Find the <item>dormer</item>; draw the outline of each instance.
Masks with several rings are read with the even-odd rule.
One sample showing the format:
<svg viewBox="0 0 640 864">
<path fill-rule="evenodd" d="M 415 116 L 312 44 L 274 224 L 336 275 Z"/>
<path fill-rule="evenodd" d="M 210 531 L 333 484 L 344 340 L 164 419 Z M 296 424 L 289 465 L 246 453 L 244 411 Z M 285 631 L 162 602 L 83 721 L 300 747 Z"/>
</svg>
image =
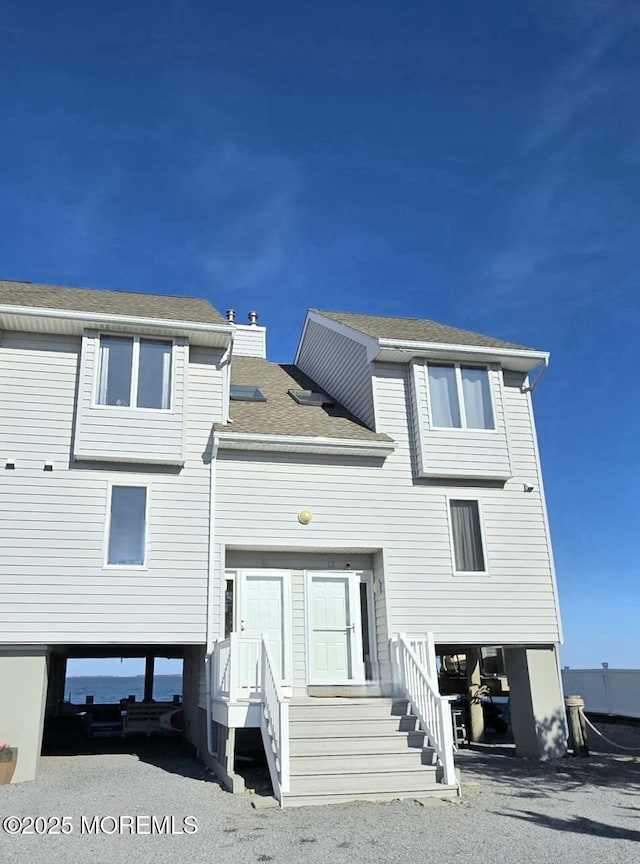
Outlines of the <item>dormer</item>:
<svg viewBox="0 0 640 864">
<path fill-rule="evenodd" d="M 332 395 L 337 395 L 351 411 L 378 432 L 386 431 L 380 396 L 376 392 L 376 378 L 384 378 L 386 364 L 404 365 L 409 399 L 409 415 L 405 418 L 413 444 L 414 468 L 416 477 L 506 481 L 513 475 L 504 395 L 506 371 L 519 373 L 522 377 L 538 366 L 547 366 L 548 354 L 494 338 L 425 320 L 314 310 L 309 310 L 295 362 Z"/>
<path fill-rule="evenodd" d="M 4 282 L 0 286 L 0 324 L 4 327 L 25 332 L 56 333 L 81 337 L 81 350 L 77 388 L 72 456 L 74 460 L 169 465 L 181 466 L 185 460 L 189 354 L 192 345 L 228 351 L 232 337 L 232 327 L 207 301 L 191 298 Z"/>
<path fill-rule="evenodd" d="M 504 406 L 502 370 L 498 363 L 432 360 L 425 358 L 414 358 L 410 363 L 410 384 L 412 413 L 411 424 L 415 446 L 417 475 L 424 477 L 450 477 L 507 480 L 512 474 Z"/>
<path fill-rule="evenodd" d="M 182 465 L 185 459 L 185 433 L 188 384 L 188 363 L 189 343 L 185 337 L 160 338 L 143 335 L 143 328 L 139 335 L 109 331 L 87 330 L 83 333 L 74 442 L 74 459 L 121 461 Z"/>
</svg>

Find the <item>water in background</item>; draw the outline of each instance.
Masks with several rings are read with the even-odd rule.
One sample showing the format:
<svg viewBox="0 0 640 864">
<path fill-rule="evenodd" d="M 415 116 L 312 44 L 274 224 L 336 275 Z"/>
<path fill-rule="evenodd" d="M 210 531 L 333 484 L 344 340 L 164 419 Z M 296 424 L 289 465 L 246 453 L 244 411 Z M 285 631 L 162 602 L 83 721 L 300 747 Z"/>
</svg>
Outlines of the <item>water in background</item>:
<svg viewBox="0 0 640 864">
<path fill-rule="evenodd" d="M 84 704 L 86 695 L 94 695 L 94 703 L 118 703 L 120 699 L 135 695 L 137 701 L 142 701 L 144 688 L 144 675 L 136 676 L 81 676 L 67 677 L 65 684 L 65 700 L 78 704 Z M 161 702 L 172 702 L 174 694 L 182 694 L 182 675 L 154 675 L 153 700 Z"/>
</svg>

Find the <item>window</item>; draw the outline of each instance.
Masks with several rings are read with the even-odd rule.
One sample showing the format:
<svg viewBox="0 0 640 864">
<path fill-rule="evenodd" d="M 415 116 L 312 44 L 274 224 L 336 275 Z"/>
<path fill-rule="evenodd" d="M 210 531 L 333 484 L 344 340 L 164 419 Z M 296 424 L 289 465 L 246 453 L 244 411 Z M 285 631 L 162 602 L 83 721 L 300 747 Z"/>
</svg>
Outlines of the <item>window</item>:
<svg viewBox="0 0 640 864">
<path fill-rule="evenodd" d="M 101 336 L 100 343 L 97 396 L 97 404 L 107 406 L 159 409 L 169 409 L 171 405 L 171 371 L 172 343 L 135 337 Z"/>
<path fill-rule="evenodd" d="M 234 578 L 226 578 L 225 583 L 225 609 L 224 613 L 225 629 L 225 640 L 229 637 L 233 630 L 234 606 Z"/>
<path fill-rule="evenodd" d="M 146 487 L 138 486 L 115 486 L 111 487 L 107 564 L 117 566 L 141 566 L 145 563 L 147 491 Z"/>
<path fill-rule="evenodd" d="M 232 384 L 230 387 L 230 398 L 234 401 L 252 401 L 267 402 L 266 398 L 262 392 L 258 387 L 249 385 L 240 385 Z"/>
<path fill-rule="evenodd" d="M 459 364 L 449 365 L 428 364 L 428 373 L 431 415 L 431 422 L 434 427 L 449 428 L 495 429 L 488 370 L 483 367 L 464 366 Z"/>
<path fill-rule="evenodd" d="M 455 571 L 459 573 L 475 572 L 480 573 L 485 573 L 485 562 L 478 500 L 450 500 L 451 528 L 453 544 Z"/>
<path fill-rule="evenodd" d="M 334 402 L 331 398 L 322 392 L 307 390 L 289 389 L 288 394 L 300 405 L 320 407 L 334 407 Z"/>
</svg>

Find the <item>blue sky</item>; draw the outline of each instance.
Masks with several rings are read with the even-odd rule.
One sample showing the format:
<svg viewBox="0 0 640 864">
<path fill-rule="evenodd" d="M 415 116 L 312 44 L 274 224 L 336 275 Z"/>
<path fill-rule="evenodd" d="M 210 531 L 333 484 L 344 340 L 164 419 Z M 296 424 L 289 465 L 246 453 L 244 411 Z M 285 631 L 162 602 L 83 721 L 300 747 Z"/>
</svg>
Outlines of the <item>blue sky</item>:
<svg viewBox="0 0 640 864">
<path fill-rule="evenodd" d="M 638 442 L 639 420 L 636 346 L 640 319 L 638 209 L 640 198 L 640 11 L 637 4 L 580 0 L 525 2 L 269 2 L 56 2 L 0 2 L 3 47 L 0 79 L 2 194 L 0 198 L 1 277 L 53 283 L 207 296 L 219 309 L 258 310 L 269 331 L 270 358 L 291 361 L 307 306 L 431 318 L 552 351 L 552 363 L 534 396 L 565 626 L 564 664 L 637 666 L 640 653 Z"/>
</svg>

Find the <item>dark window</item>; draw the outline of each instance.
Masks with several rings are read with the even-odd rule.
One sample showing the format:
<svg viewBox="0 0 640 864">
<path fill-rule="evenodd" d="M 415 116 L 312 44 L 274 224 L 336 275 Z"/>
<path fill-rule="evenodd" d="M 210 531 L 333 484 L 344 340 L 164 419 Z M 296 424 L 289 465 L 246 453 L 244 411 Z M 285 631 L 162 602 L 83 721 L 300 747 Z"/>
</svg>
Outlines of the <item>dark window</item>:
<svg viewBox="0 0 640 864">
<path fill-rule="evenodd" d="M 225 630 L 225 639 L 228 638 L 233 630 L 233 618 L 234 596 L 234 579 L 227 579 L 225 585 L 225 606 L 224 610 Z"/>
<path fill-rule="evenodd" d="M 331 398 L 322 392 L 307 390 L 303 390 L 290 389 L 287 391 L 298 404 L 309 406 L 327 406 L 332 407 L 335 403 Z"/>
<path fill-rule="evenodd" d="M 478 500 L 450 500 L 452 531 L 456 572 L 485 572 L 485 566 Z"/>
</svg>

